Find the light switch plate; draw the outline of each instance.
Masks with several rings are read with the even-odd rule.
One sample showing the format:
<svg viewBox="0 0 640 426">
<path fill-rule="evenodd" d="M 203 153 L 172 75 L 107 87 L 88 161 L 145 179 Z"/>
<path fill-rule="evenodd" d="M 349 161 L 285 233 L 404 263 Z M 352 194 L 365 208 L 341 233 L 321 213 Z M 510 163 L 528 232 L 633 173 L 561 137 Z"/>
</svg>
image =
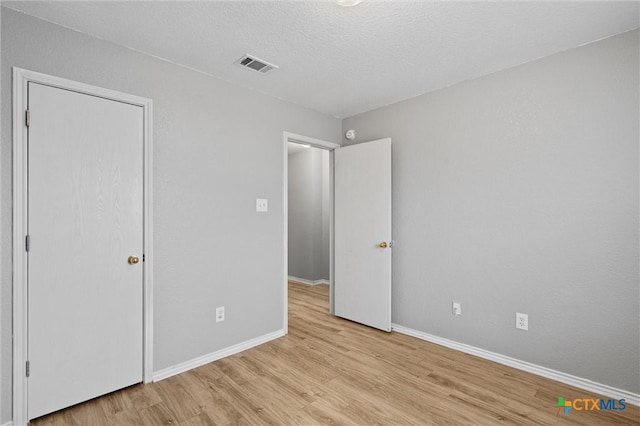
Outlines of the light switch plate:
<svg viewBox="0 0 640 426">
<path fill-rule="evenodd" d="M 268 212 L 268 199 L 256 199 L 256 212 Z"/>
</svg>

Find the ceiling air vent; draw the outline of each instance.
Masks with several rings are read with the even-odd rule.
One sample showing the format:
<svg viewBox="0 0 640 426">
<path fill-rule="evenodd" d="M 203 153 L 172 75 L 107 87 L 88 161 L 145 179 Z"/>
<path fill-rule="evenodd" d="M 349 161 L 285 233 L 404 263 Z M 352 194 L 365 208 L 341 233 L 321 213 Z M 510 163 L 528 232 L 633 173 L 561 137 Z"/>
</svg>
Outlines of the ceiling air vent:
<svg viewBox="0 0 640 426">
<path fill-rule="evenodd" d="M 235 63 L 245 68 L 250 69 L 257 72 L 261 74 L 265 74 L 273 70 L 278 68 L 278 66 L 269 63 L 263 60 L 259 59 L 247 54 L 242 57 L 238 60 Z"/>
</svg>

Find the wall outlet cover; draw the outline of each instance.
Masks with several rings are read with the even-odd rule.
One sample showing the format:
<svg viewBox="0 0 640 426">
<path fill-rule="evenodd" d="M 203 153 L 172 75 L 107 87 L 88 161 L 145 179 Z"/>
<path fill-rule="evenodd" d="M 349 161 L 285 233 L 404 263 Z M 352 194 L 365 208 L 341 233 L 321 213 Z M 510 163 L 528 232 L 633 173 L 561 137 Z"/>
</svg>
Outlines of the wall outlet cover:
<svg viewBox="0 0 640 426">
<path fill-rule="evenodd" d="M 225 310 L 224 306 L 222 307 L 220 307 L 216 308 L 216 322 L 221 322 L 225 320 Z"/>
<path fill-rule="evenodd" d="M 527 331 L 528 329 L 528 315 L 523 313 L 520 313 L 516 312 L 516 328 L 519 329 Z"/>
<path fill-rule="evenodd" d="M 256 212 L 268 212 L 268 199 L 256 199 Z"/>
</svg>

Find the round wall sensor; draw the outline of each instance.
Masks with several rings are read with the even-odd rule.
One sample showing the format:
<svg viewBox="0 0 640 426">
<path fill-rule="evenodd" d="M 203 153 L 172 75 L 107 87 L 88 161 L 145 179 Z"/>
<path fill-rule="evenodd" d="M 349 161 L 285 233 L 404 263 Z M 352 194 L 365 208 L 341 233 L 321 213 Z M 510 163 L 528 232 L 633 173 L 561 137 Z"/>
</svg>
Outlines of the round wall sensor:
<svg viewBox="0 0 640 426">
<path fill-rule="evenodd" d="M 354 140 L 356 136 L 355 130 L 351 129 L 347 131 L 346 130 L 345 137 L 348 140 Z"/>
</svg>

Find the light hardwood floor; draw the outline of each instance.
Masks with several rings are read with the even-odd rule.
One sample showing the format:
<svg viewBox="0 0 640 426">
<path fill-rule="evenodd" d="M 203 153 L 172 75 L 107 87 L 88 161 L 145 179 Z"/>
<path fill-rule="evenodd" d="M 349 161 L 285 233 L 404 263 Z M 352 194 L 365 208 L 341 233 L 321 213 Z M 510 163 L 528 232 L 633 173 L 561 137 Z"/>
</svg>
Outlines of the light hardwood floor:
<svg viewBox="0 0 640 426">
<path fill-rule="evenodd" d="M 303 425 L 328 424 L 390 425 L 531 424 L 640 424 L 640 408 L 629 405 L 625 411 L 570 411 L 567 415 L 559 414 L 553 406 L 559 395 L 569 399 L 599 397 L 582 390 L 397 333 L 385 333 L 328 315 L 328 289 L 326 285 L 310 286 L 289 282 L 289 334 L 285 337 L 153 384 L 134 386 L 32 421 L 32 425 L 160 425 L 294 424 Z"/>
</svg>

